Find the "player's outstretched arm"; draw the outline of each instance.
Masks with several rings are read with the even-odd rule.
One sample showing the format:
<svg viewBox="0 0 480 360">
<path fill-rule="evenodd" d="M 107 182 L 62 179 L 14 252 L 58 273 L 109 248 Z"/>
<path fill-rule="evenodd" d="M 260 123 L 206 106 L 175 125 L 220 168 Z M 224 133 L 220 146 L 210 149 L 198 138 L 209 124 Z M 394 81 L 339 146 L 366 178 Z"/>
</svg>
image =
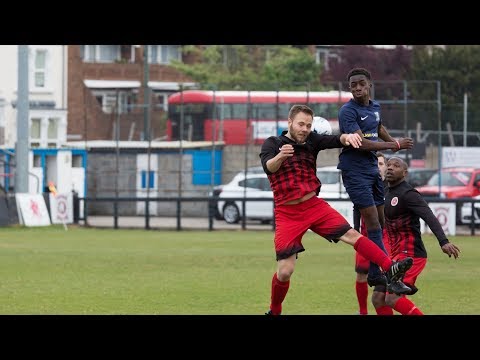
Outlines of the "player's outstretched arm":
<svg viewBox="0 0 480 360">
<path fill-rule="evenodd" d="M 453 255 L 456 260 L 459 257 L 460 249 L 455 245 L 449 242 L 448 242 L 441 247 L 442 251 L 450 257 Z"/>
</svg>

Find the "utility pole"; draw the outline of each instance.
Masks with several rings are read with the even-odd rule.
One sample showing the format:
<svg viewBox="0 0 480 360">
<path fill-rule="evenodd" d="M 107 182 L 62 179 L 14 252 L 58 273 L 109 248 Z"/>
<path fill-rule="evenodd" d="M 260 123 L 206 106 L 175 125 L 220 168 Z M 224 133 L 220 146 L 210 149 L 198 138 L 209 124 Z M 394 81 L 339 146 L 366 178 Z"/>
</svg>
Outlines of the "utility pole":
<svg viewBox="0 0 480 360">
<path fill-rule="evenodd" d="M 149 130 L 150 124 L 149 118 L 150 110 L 150 95 L 148 83 L 149 81 L 149 74 L 148 51 L 148 45 L 143 45 L 144 63 L 144 140 L 149 141 L 150 137 L 150 128 Z"/>
<path fill-rule="evenodd" d="M 29 193 L 28 178 L 29 174 L 28 167 L 29 135 L 29 83 L 28 85 L 29 71 L 28 66 L 29 50 L 28 45 L 18 45 L 18 87 L 17 110 L 17 139 L 15 147 L 15 162 L 16 166 L 15 173 L 15 193 Z"/>
</svg>

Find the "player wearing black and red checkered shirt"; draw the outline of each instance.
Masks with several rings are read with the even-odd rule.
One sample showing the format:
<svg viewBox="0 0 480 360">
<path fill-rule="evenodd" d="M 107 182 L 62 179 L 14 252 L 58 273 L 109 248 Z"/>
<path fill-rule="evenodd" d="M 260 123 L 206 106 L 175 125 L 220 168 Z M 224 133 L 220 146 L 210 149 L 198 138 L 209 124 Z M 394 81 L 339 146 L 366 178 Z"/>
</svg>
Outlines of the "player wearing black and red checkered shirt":
<svg viewBox="0 0 480 360">
<path fill-rule="evenodd" d="M 385 226 L 390 246 L 390 255 L 393 260 L 398 260 L 408 257 L 413 258 L 413 266 L 404 274 L 403 279 L 404 284 L 411 288 L 411 292 L 405 295 L 413 295 L 419 290 L 415 285 L 417 278 L 426 266 L 427 260 L 427 252 L 421 236 L 420 218 L 424 220 L 435 235 L 443 252 L 450 257 L 458 258 L 460 251 L 457 246 L 449 242 L 440 223 L 420 193 L 405 181 L 408 171 L 407 165 L 400 157 L 391 157 L 387 162 L 386 180 L 388 181 L 388 187 L 385 198 Z M 424 315 L 413 302 L 404 295 L 399 295 L 392 293 L 386 293 L 385 300 L 386 304 L 403 315 Z"/>
<path fill-rule="evenodd" d="M 389 283 L 394 284 L 412 264 L 411 258 L 407 258 L 395 263 L 373 242 L 352 228 L 343 216 L 325 201 L 317 196 L 320 191 L 321 183 L 316 174 L 316 162 L 319 151 L 330 148 L 338 148 L 346 146 L 357 148 L 361 145 L 362 138 L 358 134 L 322 135 L 312 132 L 313 110 L 305 105 L 293 105 L 288 115 L 288 131 L 283 131 L 280 136 L 272 136 L 266 139 L 259 154 L 263 168 L 269 179 L 274 198 L 275 234 L 274 242 L 277 264 L 277 269 L 272 278 L 270 308 L 267 315 L 279 315 L 282 311 L 282 304 L 287 294 L 292 276 L 299 253 L 305 251 L 302 242 L 303 236 L 309 229 L 331 242 L 336 243 L 340 240 L 350 245 L 370 261 L 377 264 L 384 270 Z"/>
</svg>

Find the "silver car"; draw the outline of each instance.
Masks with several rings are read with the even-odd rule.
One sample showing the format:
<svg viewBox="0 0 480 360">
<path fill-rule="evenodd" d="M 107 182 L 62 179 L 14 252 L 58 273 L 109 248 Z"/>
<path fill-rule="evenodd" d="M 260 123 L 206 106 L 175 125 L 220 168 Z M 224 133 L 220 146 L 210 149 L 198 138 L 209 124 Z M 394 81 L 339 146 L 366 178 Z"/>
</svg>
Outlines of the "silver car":
<svg viewBox="0 0 480 360">
<path fill-rule="evenodd" d="M 243 213 L 243 203 L 245 203 L 245 217 L 249 220 L 258 220 L 265 224 L 273 222 L 273 193 L 267 176 L 260 167 L 258 171 L 240 172 L 228 183 L 217 187 L 217 207 L 216 211 L 218 215 L 217 219 L 223 219 L 228 223 L 233 224 L 237 223 L 242 219 Z M 347 199 L 348 195 L 345 190 L 341 177 L 340 172 L 335 166 L 321 167 L 317 169 L 317 175 L 322 183 L 319 197 L 333 199 Z M 240 200 L 243 198 L 254 198 L 260 200 L 246 201 Z"/>
</svg>

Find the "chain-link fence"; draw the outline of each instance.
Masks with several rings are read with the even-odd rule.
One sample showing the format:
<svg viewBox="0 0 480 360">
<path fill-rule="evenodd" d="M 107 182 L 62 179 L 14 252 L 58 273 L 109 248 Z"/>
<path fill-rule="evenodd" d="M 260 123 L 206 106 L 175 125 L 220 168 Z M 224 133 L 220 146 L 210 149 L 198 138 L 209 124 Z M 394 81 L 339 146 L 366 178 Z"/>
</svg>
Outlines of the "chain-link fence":
<svg viewBox="0 0 480 360">
<path fill-rule="evenodd" d="M 99 100 L 93 92 L 85 97 L 84 108 L 85 120 L 79 132 L 83 134 L 84 142 L 78 141 L 76 146 L 87 148 L 88 154 L 85 171 L 86 198 L 132 198 L 114 206 L 111 200 L 103 202 L 89 201 L 87 212 L 92 215 L 105 214 L 167 216 L 203 216 L 211 211 L 208 201 L 191 201 L 181 207 L 176 199 L 210 197 L 238 174 L 251 172 L 260 166 L 259 154 L 261 145 L 268 136 L 277 135 L 287 128 L 288 111 L 293 104 L 303 103 L 312 107 L 317 115 L 329 120 L 334 131 L 338 131 L 337 111 L 351 96 L 346 82 L 334 82 L 315 87 L 305 84 L 284 86 L 278 85 L 241 85 L 238 90 L 217 90 L 223 87 L 219 84 L 202 88 L 181 86 L 181 90 L 170 94 L 149 92 L 145 101 L 124 90 L 117 90 L 112 98 Z M 441 147 L 459 146 L 480 147 L 480 114 L 473 109 L 480 108 L 466 97 L 463 104 L 445 105 L 441 103 L 440 83 L 436 81 L 375 81 L 371 96 L 382 105 L 382 122 L 393 137 L 414 137 L 415 143 L 414 151 L 405 151 L 406 160 L 421 160 L 424 167 L 442 168 Z M 337 165 L 339 149 L 321 151 L 318 158 L 318 167 Z M 7 158 L 3 154 L 4 167 L 8 163 L 11 171 L 0 180 L 0 185 L 11 188 L 14 171 L 14 157 Z M 148 203 L 134 199 L 152 199 Z"/>
</svg>

